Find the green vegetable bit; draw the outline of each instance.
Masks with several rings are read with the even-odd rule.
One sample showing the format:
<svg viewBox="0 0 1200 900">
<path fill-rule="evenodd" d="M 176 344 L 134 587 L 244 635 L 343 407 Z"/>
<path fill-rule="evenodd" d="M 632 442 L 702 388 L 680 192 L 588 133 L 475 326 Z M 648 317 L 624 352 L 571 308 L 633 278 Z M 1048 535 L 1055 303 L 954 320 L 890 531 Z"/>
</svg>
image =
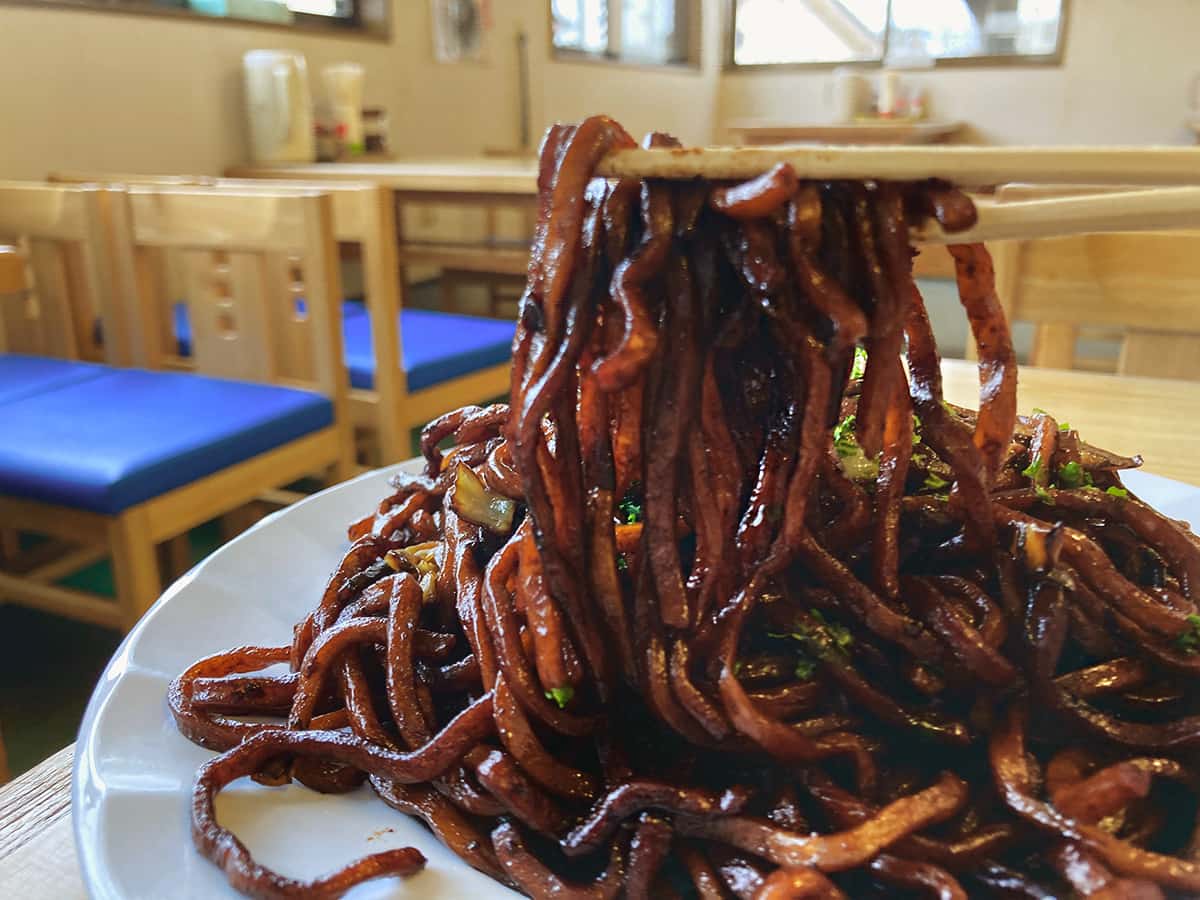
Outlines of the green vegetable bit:
<svg viewBox="0 0 1200 900">
<path fill-rule="evenodd" d="M 1035 485 L 1035 494 L 1040 501 L 1047 505 L 1055 505 L 1055 501 L 1053 497 L 1047 489 L 1039 485 Z"/>
<path fill-rule="evenodd" d="M 1048 411 L 1044 409 L 1038 407 L 1034 407 L 1032 411 L 1036 414 L 1045 415 L 1049 415 Z"/>
<path fill-rule="evenodd" d="M 1072 461 L 1064 464 L 1058 469 L 1058 481 L 1060 486 L 1070 489 L 1093 486 L 1093 480 L 1091 476 L 1079 462 Z"/>
<path fill-rule="evenodd" d="M 618 554 L 616 561 L 616 566 L 619 572 L 624 572 L 628 570 L 628 563 L 624 555 L 625 554 Z"/>
<path fill-rule="evenodd" d="M 628 524 L 635 524 L 642 521 L 644 511 L 642 502 L 638 499 L 635 490 L 640 490 L 640 485 L 634 483 L 617 505 L 617 511 L 621 520 Z"/>
<path fill-rule="evenodd" d="M 1200 652 L 1200 615 L 1192 614 L 1187 617 L 1188 629 L 1178 636 L 1175 641 L 1176 647 L 1183 652 L 1193 654 Z"/>
<path fill-rule="evenodd" d="M 834 427 L 833 436 L 835 448 L 840 456 L 850 456 L 858 453 L 858 446 L 854 436 L 855 417 L 852 413 Z"/>
<path fill-rule="evenodd" d="M 855 380 L 861 379 L 864 375 L 867 362 L 867 351 L 861 347 L 856 347 L 850 377 Z"/>
<path fill-rule="evenodd" d="M 819 609 L 811 609 L 810 614 L 820 625 L 822 630 L 828 637 L 834 647 L 843 653 L 848 654 L 848 648 L 853 644 L 853 637 L 848 628 L 842 625 L 827 621 Z M 805 635 L 810 639 L 815 639 L 814 635 Z"/>
<path fill-rule="evenodd" d="M 1060 432 L 1069 432 L 1071 429 L 1069 422 L 1059 422 L 1059 428 Z"/>
<path fill-rule="evenodd" d="M 1022 475 L 1031 479 L 1035 479 L 1041 470 L 1042 463 L 1042 459 L 1034 459 L 1021 473 Z"/>
<path fill-rule="evenodd" d="M 806 657 L 801 657 L 796 664 L 794 672 L 799 679 L 807 681 L 812 677 L 817 666 L 816 662 Z"/>
<path fill-rule="evenodd" d="M 560 709 L 564 709 L 574 696 L 574 689 L 568 685 L 568 686 L 552 688 L 545 692 L 546 698 L 552 700 L 558 705 Z"/>
<path fill-rule="evenodd" d="M 923 487 L 928 490 L 933 491 L 937 491 L 948 486 L 949 482 L 936 474 L 937 473 L 928 472 L 925 478 Z"/>
<path fill-rule="evenodd" d="M 1128 490 L 1114 486 L 1111 487 L 1107 488 L 1105 493 L 1111 496 L 1119 498 L 1128 498 Z"/>
</svg>

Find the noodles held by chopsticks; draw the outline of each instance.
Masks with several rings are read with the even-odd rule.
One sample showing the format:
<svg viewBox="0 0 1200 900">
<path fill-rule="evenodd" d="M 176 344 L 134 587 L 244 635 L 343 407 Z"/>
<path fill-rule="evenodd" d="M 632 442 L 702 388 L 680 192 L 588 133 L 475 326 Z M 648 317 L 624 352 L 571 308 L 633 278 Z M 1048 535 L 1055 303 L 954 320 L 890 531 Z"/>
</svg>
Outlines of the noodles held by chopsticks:
<svg viewBox="0 0 1200 900">
<path fill-rule="evenodd" d="M 419 819 L 471 866 L 529 895 L 562 897 L 1193 896 L 1200 894 L 1200 713 L 1191 685 L 1200 672 L 1200 541 L 1123 489 L 1117 471 L 1139 463 L 1096 450 L 1047 414 L 1016 416 L 1016 361 L 983 246 L 952 246 L 960 295 L 980 351 L 980 412 L 946 404 L 930 322 L 912 277 L 909 227 L 932 214 L 949 230 L 968 228 L 975 214 L 967 197 L 944 183 L 807 183 L 785 165 L 745 184 L 593 179 L 594 166 L 609 150 L 635 145 L 617 123 L 601 117 L 551 130 L 541 151 L 539 222 L 515 339 L 510 404 L 459 409 L 432 422 L 423 433 L 424 473 L 395 475 L 393 493 L 350 529 L 351 547 L 287 647 L 235 649 L 198 662 L 172 684 L 169 706 L 187 737 L 217 751 L 195 783 L 193 838 L 238 889 L 256 897 L 336 896 L 365 878 L 415 873 L 424 863 L 415 849 L 375 854 L 306 884 L 261 868 L 213 815 L 213 795 L 239 776 L 341 793 L 367 781 L 385 802 Z M 651 135 L 648 146 L 677 146 L 667 135 Z M 262 671 L 289 660 L 288 674 Z"/>
</svg>

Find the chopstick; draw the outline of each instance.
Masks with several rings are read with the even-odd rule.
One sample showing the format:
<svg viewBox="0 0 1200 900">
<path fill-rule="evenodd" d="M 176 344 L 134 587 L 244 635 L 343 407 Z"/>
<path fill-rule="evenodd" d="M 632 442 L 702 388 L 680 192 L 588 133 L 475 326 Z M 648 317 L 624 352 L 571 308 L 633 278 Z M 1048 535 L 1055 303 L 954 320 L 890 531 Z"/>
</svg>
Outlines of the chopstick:
<svg viewBox="0 0 1200 900">
<path fill-rule="evenodd" d="M 975 198 L 978 220 L 975 226 L 963 232 L 947 234 L 932 220 L 911 232 L 914 243 L 944 244 L 1007 240 L 1019 240 L 1093 233 L 1200 229 L 1200 187 L 1177 187 L 1070 196 L 1003 203 Z"/>
<path fill-rule="evenodd" d="M 1200 185 L 1200 147 L 1001 147 L 953 146 L 925 147 L 891 146 L 781 146 L 745 148 L 631 149 L 614 151 L 600 162 L 596 174 L 607 177 L 746 179 L 762 174 L 780 162 L 790 162 L 802 179 L 875 179 L 914 180 L 941 178 L 966 188 L 1015 182 L 1150 185 Z"/>
</svg>

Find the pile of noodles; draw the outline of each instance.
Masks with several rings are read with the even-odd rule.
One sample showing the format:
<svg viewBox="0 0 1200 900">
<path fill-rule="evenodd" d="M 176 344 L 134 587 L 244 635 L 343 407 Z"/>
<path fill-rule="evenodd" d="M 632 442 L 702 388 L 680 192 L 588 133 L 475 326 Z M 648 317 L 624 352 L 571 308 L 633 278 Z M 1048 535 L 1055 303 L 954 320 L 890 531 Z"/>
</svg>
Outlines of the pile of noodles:
<svg viewBox="0 0 1200 900">
<path fill-rule="evenodd" d="M 981 392 L 978 414 L 945 403 L 930 320 L 911 276 L 910 225 L 932 215 L 952 232 L 974 221 L 970 199 L 945 183 L 803 182 L 785 165 L 745 184 L 594 179 L 599 158 L 634 141 L 609 118 L 551 129 L 540 156 L 540 216 L 515 343 L 510 404 L 458 409 L 423 432 L 424 472 L 399 475 L 376 511 L 350 527 L 351 546 L 289 646 L 240 648 L 197 662 L 173 683 L 169 703 L 184 735 L 222 753 L 200 770 L 193 800 L 193 839 L 239 890 L 257 896 L 334 896 L 366 878 L 415 873 L 425 861 L 415 848 L 374 854 L 314 882 L 298 882 L 261 867 L 214 816 L 213 795 L 240 776 L 337 793 L 367 781 L 385 802 L 420 819 L 466 863 L 527 894 L 542 897 L 1156 897 L 1200 894 L 1200 722 L 1194 685 L 1200 672 L 1200 545 L 1183 524 L 1165 518 L 1120 487 L 1117 471 L 1138 464 L 1092 447 L 1048 413 L 1017 417 L 1015 356 L 982 245 L 953 246 L 959 292 L 978 346 Z"/>
</svg>

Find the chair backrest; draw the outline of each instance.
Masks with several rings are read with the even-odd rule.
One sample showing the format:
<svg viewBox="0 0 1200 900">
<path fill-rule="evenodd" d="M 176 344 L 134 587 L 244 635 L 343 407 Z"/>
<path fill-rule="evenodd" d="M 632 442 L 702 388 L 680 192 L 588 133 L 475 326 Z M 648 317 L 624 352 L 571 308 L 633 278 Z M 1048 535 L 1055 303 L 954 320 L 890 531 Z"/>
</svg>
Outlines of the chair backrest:
<svg viewBox="0 0 1200 900">
<path fill-rule="evenodd" d="M 1031 364 L 1060 368 L 1093 367 L 1076 352 L 1080 337 L 1090 335 L 1116 341 L 1120 347 L 1114 368 L 1121 374 L 1200 379 L 1200 231 L 1102 234 L 1003 243 L 994 247 L 998 281 L 1011 319 L 1035 324 Z M 997 191 L 997 201 L 1006 202 L 1072 194 L 1121 192 L 1121 187 L 1006 185 Z"/>
<path fill-rule="evenodd" d="M 186 303 L 195 369 L 204 374 L 313 389 L 327 395 L 340 407 L 346 396 L 346 373 L 342 360 L 339 277 L 329 198 L 320 192 L 255 192 L 167 186 L 110 191 L 113 227 L 129 235 L 127 254 L 131 282 L 126 292 L 134 299 L 147 366 L 160 368 L 175 352 L 175 337 L 169 316 L 173 302 Z M 175 258 L 184 281 L 184 297 L 171 294 L 162 265 L 165 257 Z"/>
<path fill-rule="evenodd" d="M 5 296 L 0 303 L 0 350 L 66 358 L 103 359 L 116 364 L 132 363 L 135 351 L 120 321 L 122 308 L 114 294 L 116 281 L 111 250 L 112 235 L 105 224 L 103 191 L 90 187 L 0 181 L 0 244 L 8 245 L 10 254 L 21 256 L 23 265 L 7 264 L 10 275 L 20 268 L 21 288 L 17 293 L 1 291 Z M 102 317 L 114 320 L 111 339 L 101 344 L 95 323 Z"/>
<path fill-rule="evenodd" d="M 25 271 L 25 259 L 18 246 L 0 245 L 0 295 L 9 295 L 23 293 L 28 289 L 28 283 Z"/>
<path fill-rule="evenodd" d="M 91 183 L 118 186 L 193 187 L 205 190 L 271 194 L 318 191 L 329 196 L 332 203 L 334 236 L 339 243 L 360 246 L 366 303 L 372 326 L 372 340 L 376 363 L 375 391 L 384 397 L 401 396 L 406 390 L 399 327 L 400 300 L 396 214 L 390 191 L 378 185 L 350 182 L 315 182 L 221 178 L 197 175 L 146 175 L 123 173 L 93 173 L 73 171 L 52 173 L 49 177 L 51 181 L 67 183 Z M 178 279 L 167 260 L 165 277 Z M 176 358 L 170 362 L 181 367 L 187 363 Z"/>
</svg>

